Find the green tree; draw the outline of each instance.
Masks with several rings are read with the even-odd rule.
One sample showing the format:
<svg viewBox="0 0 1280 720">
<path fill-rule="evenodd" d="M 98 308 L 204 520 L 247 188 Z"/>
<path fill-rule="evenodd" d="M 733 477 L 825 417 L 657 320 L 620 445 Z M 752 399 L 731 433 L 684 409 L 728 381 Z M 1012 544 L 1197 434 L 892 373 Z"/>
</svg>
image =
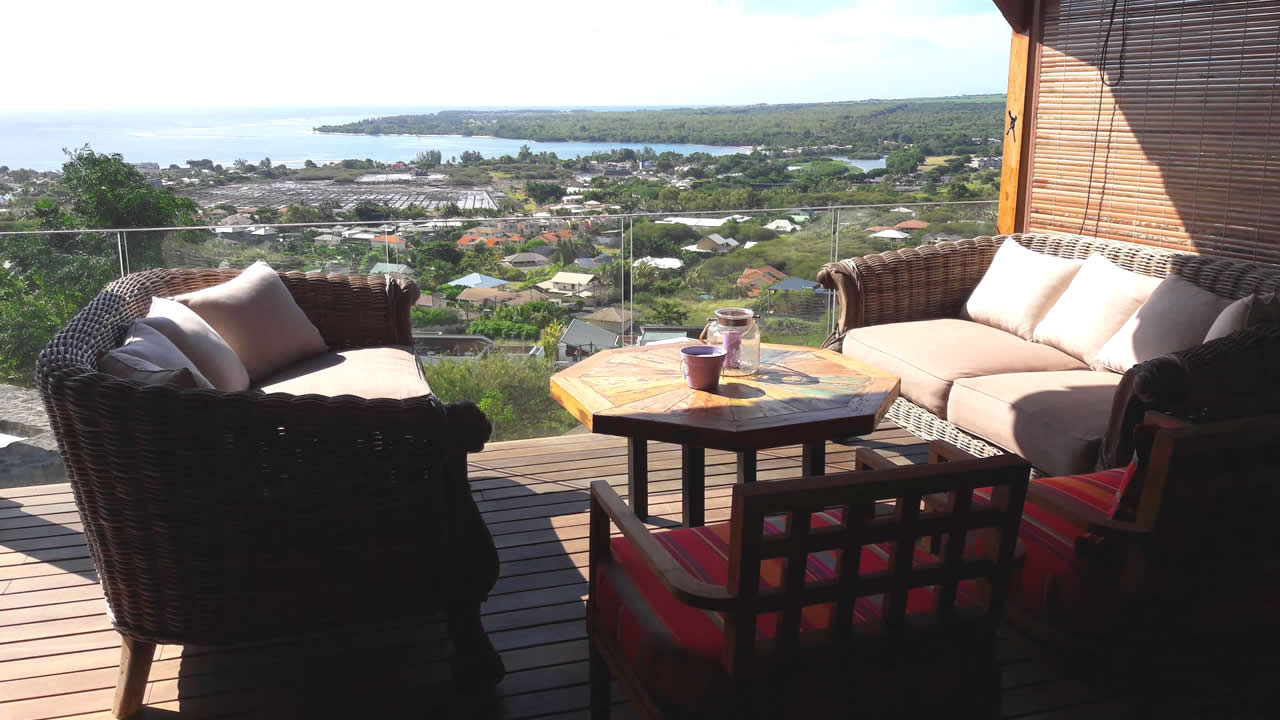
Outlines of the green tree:
<svg viewBox="0 0 1280 720">
<path fill-rule="evenodd" d="M 426 150 L 418 152 L 413 163 L 418 167 L 424 169 L 429 169 L 434 168 L 440 165 L 442 160 L 442 153 L 438 150 Z"/>
<path fill-rule="evenodd" d="M 689 313 L 685 306 L 678 302 L 670 300 L 658 299 L 652 303 L 645 318 L 645 322 L 662 325 L 682 325 L 688 317 Z"/>
<path fill-rule="evenodd" d="M 549 379 L 554 366 L 543 359 L 494 354 L 477 359 L 447 360 L 424 368 L 432 391 L 446 403 L 467 400 L 482 403 L 488 393 L 495 392 L 500 395 L 493 399 L 498 416 L 494 435 L 505 440 L 560 434 L 579 424 L 550 396 Z"/>
<path fill-rule="evenodd" d="M 886 159 L 886 169 L 891 173 L 904 174 L 913 172 L 925 161 L 925 156 L 922 150 L 916 147 L 891 151 Z"/>
<path fill-rule="evenodd" d="M 511 404 L 506 400 L 501 392 L 497 390 L 488 390 L 478 403 L 479 408 L 486 415 L 494 429 L 493 440 L 498 441 L 504 439 L 503 435 L 517 422 L 516 412 Z"/>
<path fill-rule="evenodd" d="M 558 201 L 565 195 L 566 189 L 562 186 L 555 183 L 551 183 L 535 181 L 527 181 L 524 186 L 525 194 L 539 204 L 546 204 Z"/>
<path fill-rule="evenodd" d="M 7 237 L 0 249 L 0 376 L 10 382 L 30 383 L 37 355 L 57 329 L 65 325 L 93 296 L 120 273 L 115 234 L 85 233 Z M 41 226 L 46 229 L 163 227 L 189 224 L 196 209 L 194 202 L 148 183 L 143 175 L 117 154 L 98 154 L 86 146 L 68 154 L 56 192 L 67 199 L 63 206 L 47 200 L 37 203 L 33 210 Z M 161 262 L 159 244 L 135 237 L 129 239 L 130 256 L 136 267 L 153 266 Z"/>
<path fill-rule="evenodd" d="M 557 351 L 560 340 L 564 335 L 567 329 L 565 325 L 562 321 L 557 320 L 547 325 L 542 329 L 537 344 L 542 347 L 544 353 L 544 357 L 550 360 L 555 360 L 557 356 Z"/>
</svg>

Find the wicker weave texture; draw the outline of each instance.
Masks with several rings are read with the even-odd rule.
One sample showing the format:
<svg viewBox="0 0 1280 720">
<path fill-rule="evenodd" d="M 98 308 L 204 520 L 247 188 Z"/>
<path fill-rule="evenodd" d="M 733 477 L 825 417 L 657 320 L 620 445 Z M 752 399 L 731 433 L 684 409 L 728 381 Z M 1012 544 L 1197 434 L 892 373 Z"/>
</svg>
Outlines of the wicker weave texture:
<svg viewBox="0 0 1280 720">
<path fill-rule="evenodd" d="M 94 563 L 116 627 L 130 637 L 156 642 L 217 644 L 295 634 L 337 624 L 428 613 L 451 602 L 482 600 L 497 575 L 496 553 L 469 493 L 464 452 L 487 440 L 487 425 L 473 408 L 447 408 L 433 395 L 404 401 L 145 387 L 96 372 L 96 355 L 118 344 L 130 321 L 147 313 L 151 296 L 170 296 L 227 281 L 236 271 L 184 270 L 138 272 L 111 284 L 64 328 L 40 355 L 36 377 L 61 450 Z M 335 346 L 408 342 L 408 310 L 418 290 L 389 278 L 288 273 L 281 277 L 328 343 Z"/>
</svg>

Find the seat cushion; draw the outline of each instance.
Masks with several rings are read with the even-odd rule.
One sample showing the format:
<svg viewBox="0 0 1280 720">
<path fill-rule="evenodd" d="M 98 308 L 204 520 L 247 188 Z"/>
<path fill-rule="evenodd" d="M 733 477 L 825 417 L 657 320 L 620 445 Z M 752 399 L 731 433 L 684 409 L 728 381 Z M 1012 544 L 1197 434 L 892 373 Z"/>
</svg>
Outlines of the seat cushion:
<svg viewBox="0 0 1280 720">
<path fill-rule="evenodd" d="M 1088 536 L 1089 519 L 1106 519 L 1127 469 L 1115 469 L 1083 475 L 1033 479 L 1028 490 L 1019 535 L 1024 551 L 1024 562 L 1011 589 L 1010 600 L 1025 610 L 1044 615 L 1079 606 L 1083 587 L 1081 563 L 1076 551 L 1077 541 Z M 990 487 L 975 491 L 975 508 L 990 503 Z M 1057 510 L 1061 502 L 1076 503 L 1079 514 L 1073 518 Z"/>
<path fill-rule="evenodd" d="M 420 371 L 417 359 L 411 346 L 379 346 L 322 353 L 306 359 L 268 378 L 254 389 L 264 393 L 286 393 L 296 395 L 314 394 L 332 397 L 350 395 L 370 399 L 406 399 L 429 394 L 430 390 Z"/>
<path fill-rule="evenodd" d="M 175 297 L 176 301 L 190 308 L 213 327 L 234 351 L 243 364 L 252 382 L 263 383 L 267 378 L 300 360 L 326 351 L 326 346 L 318 330 L 306 316 L 276 272 L 263 261 L 258 261 L 227 282 Z"/>
<path fill-rule="evenodd" d="M 723 614 L 689 607 L 671 595 L 626 538 L 616 538 L 611 544 L 614 559 L 598 577 L 595 595 L 591 598 L 596 632 L 607 632 L 647 688 L 661 702 L 689 710 L 721 706 L 729 680 L 721 658 L 725 644 Z M 653 537 L 687 570 L 702 581 L 723 586 L 728 582 L 729 523 L 657 533 Z M 806 607 L 801 617 L 801 634 L 820 631 L 830 626 L 832 604 Z M 807 566 L 807 583 L 835 578 L 834 553 L 810 554 Z M 859 573 L 874 573 L 888 568 L 889 547 L 885 546 L 863 546 Z M 880 618 L 880 596 L 860 598 L 854 606 L 854 623 L 874 622 Z M 934 594 L 924 587 L 908 593 L 908 615 L 934 610 Z M 761 563 L 761 590 L 781 587 L 783 563 L 777 559 Z M 757 647 L 766 647 L 777 631 L 777 613 L 760 615 L 757 624 Z M 972 607 L 982 602 L 971 582 L 960 583 L 957 605 Z M 839 511 L 815 514 L 810 522 L 815 529 L 840 523 Z M 923 545 L 917 547 L 914 559 L 915 568 L 936 563 Z M 781 520 L 766 520 L 766 532 L 782 532 Z"/>
<path fill-rule="evenodd" d="M 947 419 L 962 429 L 1019 455 L 1050 475 L 1066 475 L 1089 472 L 1095 469 L 1101 440 L 1107 428 L 1116 388 L 1123 376 L 1108 372 L 1078 370 L 1070 371 L 999 374 L 958 380 L 949 397 Z"/>
<path fill-rule="evenodd" d="M 848 332 L 842 345 L 846 355 L 901 377 L 900 392 L 904 397 L 940 417 L 947 418 L 949 396 L 953 383 L 958 379 L 1006 373 L 1086 369 L 1084 363 L 1054 348 L 1029 342 L 997 328 L 959 319 L 940 319 L 856 328 Z"/>
</svg>

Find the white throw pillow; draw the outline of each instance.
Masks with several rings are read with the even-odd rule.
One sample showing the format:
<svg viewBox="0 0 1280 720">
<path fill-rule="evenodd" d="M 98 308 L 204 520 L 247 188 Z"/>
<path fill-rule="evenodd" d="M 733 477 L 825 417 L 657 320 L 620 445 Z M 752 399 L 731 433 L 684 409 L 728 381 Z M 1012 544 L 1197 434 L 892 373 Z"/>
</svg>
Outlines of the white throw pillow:
<svg viewBox="0 0 1280 720">
<path fill-rule="evenodd" d="M 1066 290 L 1036 327 L 1033 336 L 1033 341 L 1054 347 L 1090 365 L 1099 350 L 1146 300 L 1160 283 L 1160 279 L 1124 270 L 1099 254 L 1092 254 L 1084 263 Z"/>
<path fill-rule="evenodd" d="M 991 264 L 963 308 L 963 318 L 1005 331 L 1027 340 L 1031 339 L 1035 328 L 1066 289 L 1082 265 L 1082 261 L 1055 257 L 1028 250 L 1012 240 L 1006 240 L 996 253 Z"/>
<path fill-rule="evenodd" d="M 1268 293 L 1255 293 L 1244 297 L 1228 305 L 1212 324 L 1205 336 L 1204 343 L 1230 335 L 1253 325 L 1267 323 L 1280 323 L 1280 299 L 1275 291 Z"/>
<path fill-rule="evenodd" d="M 99 369 L 108 374 L 148 385 L 168 385 L 183 388 L 213 389 L 213 385 L 204 376 L 192 360 L 188 357 L 162 333 L 142 321 L 135 321 L 130 327 L 123 345 L 101 355 L 98 361 Z"/>
<path fill-rule="evenodd" d="M 1169 275 L 1157 286 L 1148 299 L 1104 345 L 1099 351 L 1093 364 L 1094 369 L 1123 373 L 1135 365 L 1165 354 L 1182 350 L 1201 344 L 1210 327 L 1231 301 L 1201 288 L 1178 275 Z"/>
<path fill-rule="evenodd" d="M 137 321 L 158 331 L 171 341 L 200 371 L 216 389 L 224 391 L 243 391 L 249 388 L 249 376 L 244 365 L 223 338 L 204 320 L 192 310 L 177 302 L 165 298 L 153 297 L 148 317 Z"/>
<path fill-rule="evenodd" d="M 173 299 L 193 310 L 221 335 L 243 364 L 252 382 L 258 382 L 302 359 L 324 352 L 327 348 L 318 330 L 301 309 L 277 273 L 265 262 L 257 261 L 234 278 L 221 284 L 178 296 Z"/>
</svg>

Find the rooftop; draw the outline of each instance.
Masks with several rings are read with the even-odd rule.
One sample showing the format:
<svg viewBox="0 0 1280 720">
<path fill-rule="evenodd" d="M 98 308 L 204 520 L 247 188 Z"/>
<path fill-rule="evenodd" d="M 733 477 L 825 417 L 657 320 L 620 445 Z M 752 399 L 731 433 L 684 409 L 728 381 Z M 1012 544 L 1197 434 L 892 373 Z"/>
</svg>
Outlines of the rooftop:
<svg viewBox="0 0 1280 720">
<path fill-rule="evenodd" d="M 488 288 L 497 287 L 507 284 L 509 281 L 477 273 L 471 273 L 447 283 L 447 285 L 469 287 L 484 287 Z"/>
</svg>

